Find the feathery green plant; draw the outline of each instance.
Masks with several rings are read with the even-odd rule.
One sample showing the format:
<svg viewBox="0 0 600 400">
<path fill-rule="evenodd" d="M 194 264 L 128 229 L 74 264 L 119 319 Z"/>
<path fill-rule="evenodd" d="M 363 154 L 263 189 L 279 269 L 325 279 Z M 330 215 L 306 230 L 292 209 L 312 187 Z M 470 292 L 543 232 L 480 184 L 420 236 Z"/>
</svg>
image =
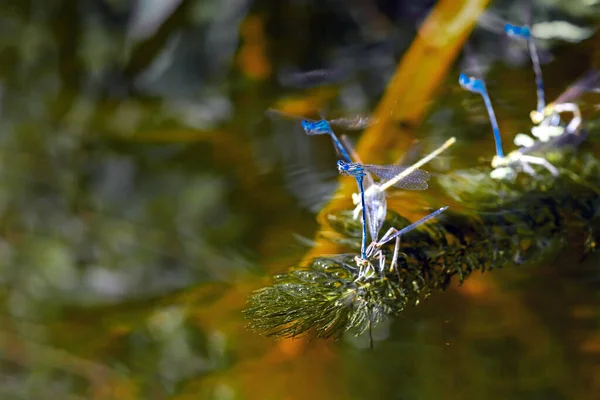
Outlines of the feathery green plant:
<svg viewBox="0 0 600 400">
<path fill-rule="evenodd" d="M 385 245 L 386 266 L 384 275 L 357 280 L 358 268 L 354 259 L 360 248 L 361 229 L 360 222 L 353 220 L 350 210 L 327 215 L 328 224 L 336 233 L 334 240 L 352 249 L 355 253 L 315 258 L 303 266 L 291 268 L 288 272 L 275 276 L 273 284 L 255 292 L 250 296 L 245 314 L 251 321 L 249 327 L 261 334 L 281 338 L 307 334 L 322 338 L 338 337 L 347 330 L 359 335 L 389 316 L 397 315 L 409 305 L 417 304 L 435 292 L 446 290 L 454 278 L 464 282 L 474 270 L 484 271 L 512 264 L 533 263 L 572 244 L 574 235 L 580 234 L 584 254 L 595 249 L 594 220 L 600 209 L 600 162 L 589 153 L 578 155 L 569 150 L 546 155 L 562 174 L 557 178 L 541 174 L 537 179 L 525 176 L 514 182 L 492 180 L 485 169 L 461 170 L 439 177 L 438 182 L 449 196 L 464 206 L 462 211 L 449 210 L 432 222 L 421 226 L 402 237 L 397 270 L 389 269 L 394 244 Z M 408 225 L 409 221 L 390 210 L 385 224 L 399 228 Z"/>
</svg>

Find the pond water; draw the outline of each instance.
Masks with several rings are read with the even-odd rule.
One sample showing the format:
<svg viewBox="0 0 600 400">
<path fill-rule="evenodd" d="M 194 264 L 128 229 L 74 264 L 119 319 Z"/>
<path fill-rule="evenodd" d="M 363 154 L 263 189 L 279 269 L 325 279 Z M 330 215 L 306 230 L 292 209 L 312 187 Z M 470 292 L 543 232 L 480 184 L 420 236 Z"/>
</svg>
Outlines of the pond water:
<svg viewBox="0 0 600 400">
<path fill-rule="evenodd" d="M 316 214 L 334 194 L 338 183 L 336 157 L 328 137 L 305 137 L 297 121 L 264 117 L 269 106 L 316 117 L 374 110 L 433 2 L 351 2 L 209 1 L 5 1 L 0 9 L 0 399 L 592 399 L 600 397 L 600 257 L 569 250 L 541 263 L 474 274 L 462 286 L 456 285 L 375 328 L 373 350 L 367 338 L 348 335 L 337 341 L 298 339 L 276 341 L 249 331 L 242 313 L 249 293 L 270 283 L 271 276 L 301 263 L 321 229 Z M 445 171 L 482 165 L 491 160 L 494 147 L 487 114 L 480 97 L 462 90 L 457 82 L 460 71 L 484 75 L 508 146 L 513 132 L 528 132 L 528 113 L 535 105 L 535 88 L 526 46 L 489 29 L 491 17 L 519 18 L 520 2 L 495 2 L 441 79 L 418 126 L 401 126 L 405 135 L 389 140 L 405 143 L 417 137 L 426 153 L 454 135 L 459 143 L 430 165 L 434 178 Z M 573 1 L 571 7 L 536 1 L 536 21 L 569 21 L 571 39 L 539 40 L 548 99 L 554 98 L 585 71 L 597 65 L 598 36 L 594 33 L 600 14 L 595 2 Z M 389 205 L 397 211 L 407 202 L 425 206 L 441 196 L 439 184 L 424 193 L 402 192 Z M 587 94 L 583 110 L 592 136 L 585 148 L 596 154 L 594 94 Z M 293 71 L 328 69 L 323 86 L 307 88 L 321 79 L 303 80 Z M 384 164 L 399 155 L 392 147 L 388 153 L 367 156 Z M 415 93 L 403 93 L 402 101 L 410 103 Z M 349 133 L 351 141 L 359 141 L 361 133 Z"/>
</svg>

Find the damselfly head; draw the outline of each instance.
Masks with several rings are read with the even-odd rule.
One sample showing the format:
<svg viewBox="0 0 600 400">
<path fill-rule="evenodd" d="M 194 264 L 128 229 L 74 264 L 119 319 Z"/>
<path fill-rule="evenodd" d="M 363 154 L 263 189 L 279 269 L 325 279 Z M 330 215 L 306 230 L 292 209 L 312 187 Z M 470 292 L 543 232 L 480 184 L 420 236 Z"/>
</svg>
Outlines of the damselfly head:
<svg viewBox="0 0 600 400">
<path fill-rule="evenodd" d="M 338 172 L 343 175 L 348 175 L 349 164 L 341 160 L 338 160 L 336 164 L 338 169 Z"/>
<path fill-rule="evenodd" d="M 354 259 L 356 263 L 356 265 L 360 268 L 365 268 L 370 266 L 370 263 L 368 259 L 364 259 L 360 256 L 356 255 Z"/>
<path fill-rule="evenodd" d="M 364 169 L 362 165 L 358 163 L 348 163 L 338 159 L 337 164 L 338 172 L 342 175 L 350 175 L 356 177 L 364 177 L 365 175 Z"/>
</svg>

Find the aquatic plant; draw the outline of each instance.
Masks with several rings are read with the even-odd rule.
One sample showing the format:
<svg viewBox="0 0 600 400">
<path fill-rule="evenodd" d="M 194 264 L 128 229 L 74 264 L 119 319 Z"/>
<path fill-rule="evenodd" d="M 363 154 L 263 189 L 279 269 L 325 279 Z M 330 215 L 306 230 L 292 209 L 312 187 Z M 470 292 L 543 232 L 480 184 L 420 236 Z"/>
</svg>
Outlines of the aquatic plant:
<svg viewBox="0 0 600 400">
<path fill-rule="evenodd" d="M 397 269 L 389 268 L 393 251 L 393 243 L 381 248 L 386 257 L 385 274 L 357 280 L 358 269 L 354 257 L 360 246 L 362 226 L 352 218 L 352 212 L 344 210 L 327 215 L 327 221 L 336 234 L 332 239 L 352 249 L 354 253 L 319 257 L 274 277 L 272 285 L 259 289 L 250 296 L 245 314 L 251 321 L 249 327 L 260 334 L 280 338 L 300 336 L 305 334 L 321 338 L 337 337 L 348 330 L 360 335 L 385 318 L 398 314 L 410 305 L 415 305 L 432 294 L 447 289 L 453 280 L 465 281 L 475 270 L 484 271 L 514 264 L 534 263 L 565 249 L 567 245 L 581 244 L 582 256 L 596 248 L 594 221 L 600 207 L 600 162 L 590 153 L 577 154 L 574 149 L 544 153 L 560 169 L 558 178 L 548 174 L 535 177 L 523 176 L 512 182 L 500 181 L 489 178 L 489 168 L 456 171 L 439 177 L 438 181 L 449 197 L 463 205 L 463 210 L 450 209 L 434 222 L 419 227 L 402 238 Z M 408 225 L 409 221 L 393 211 L 388 211 L 386 225 L 398 228 Z"/>
</svg>

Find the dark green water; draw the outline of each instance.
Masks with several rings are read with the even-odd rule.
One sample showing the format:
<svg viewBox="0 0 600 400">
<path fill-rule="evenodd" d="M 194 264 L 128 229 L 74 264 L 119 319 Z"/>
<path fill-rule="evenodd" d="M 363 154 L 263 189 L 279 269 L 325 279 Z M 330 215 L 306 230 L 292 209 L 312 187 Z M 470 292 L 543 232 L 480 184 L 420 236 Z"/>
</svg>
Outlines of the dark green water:
<svg viewBox="0 0 600 400">
<path fill-rule="evenodd" d="M 337 6 L 309 7 L 257 1 L 248 11 L 246 2 L 183 1 L 156 31 L 129 15 L 129 2 L 107 1 L 7 2 L 0 7 L 0 399 L 593 399 L 600 395 L 599 256 L 580 262 L 581 254 L 567 253 L 541 265 L 497 271 L 475 277 L 461 288 L 440 294 L 376 330 L 375 350 L 368 350 L 368 339 L 347 337 L 338 342 L 275 342 L 246 331 L 241 312 L 249 292 L 267 283 L 269 276 L 299 262 L 318 228 L 314 213 L 335 187 L 334 156 L 327 138 L 306 138 L 293 122 L 273 122 L 262 117 L 265 109 L 287 94 L 311 99 L 309 91 L 283 88 L 276 81 L 277 72 L 290 65 L 308 69 L 338 63 L 355 67 L 347 81 L 333 88 L 342 95 L 330 103 L 333 110 L 374 108 L 399 57 L 414 38 L 413 15 L 387 9 L 390 25 L 364 20 L 359 24 Z M 478 165 L 477 157 L 491 159 L 493 147 L 486 114 L 479 97 L 461 91 L 456 80 L 461 69 L 457 63 L 435 99 L 426 122 L 414 130 L 427 150 L 454 134 L 460 142 L 434 166 L 437 170 Z M 535 103 L 532 74 L 526 59 L 516 67 L 502 61 L 508 44 L 495 33 L 477 31 L 473 40 L 476 58 L 491 67 L 486 79 L 504 132 L 527 132 L 529 111 Z M 553 98 L 597 60 L 597 35 L 578 43 L 548 42 L 544 67 L 548 97 Z M 586 14 L 557 10 L 542 15 L 576 19 L 582 27 L 595 26 L 594 7 Z M 384 45 L 353 46 L 365 32 L 383 39 Z M 593 97 L 587 97 L 586 117 L 594 119 Z"/>
</svg>

